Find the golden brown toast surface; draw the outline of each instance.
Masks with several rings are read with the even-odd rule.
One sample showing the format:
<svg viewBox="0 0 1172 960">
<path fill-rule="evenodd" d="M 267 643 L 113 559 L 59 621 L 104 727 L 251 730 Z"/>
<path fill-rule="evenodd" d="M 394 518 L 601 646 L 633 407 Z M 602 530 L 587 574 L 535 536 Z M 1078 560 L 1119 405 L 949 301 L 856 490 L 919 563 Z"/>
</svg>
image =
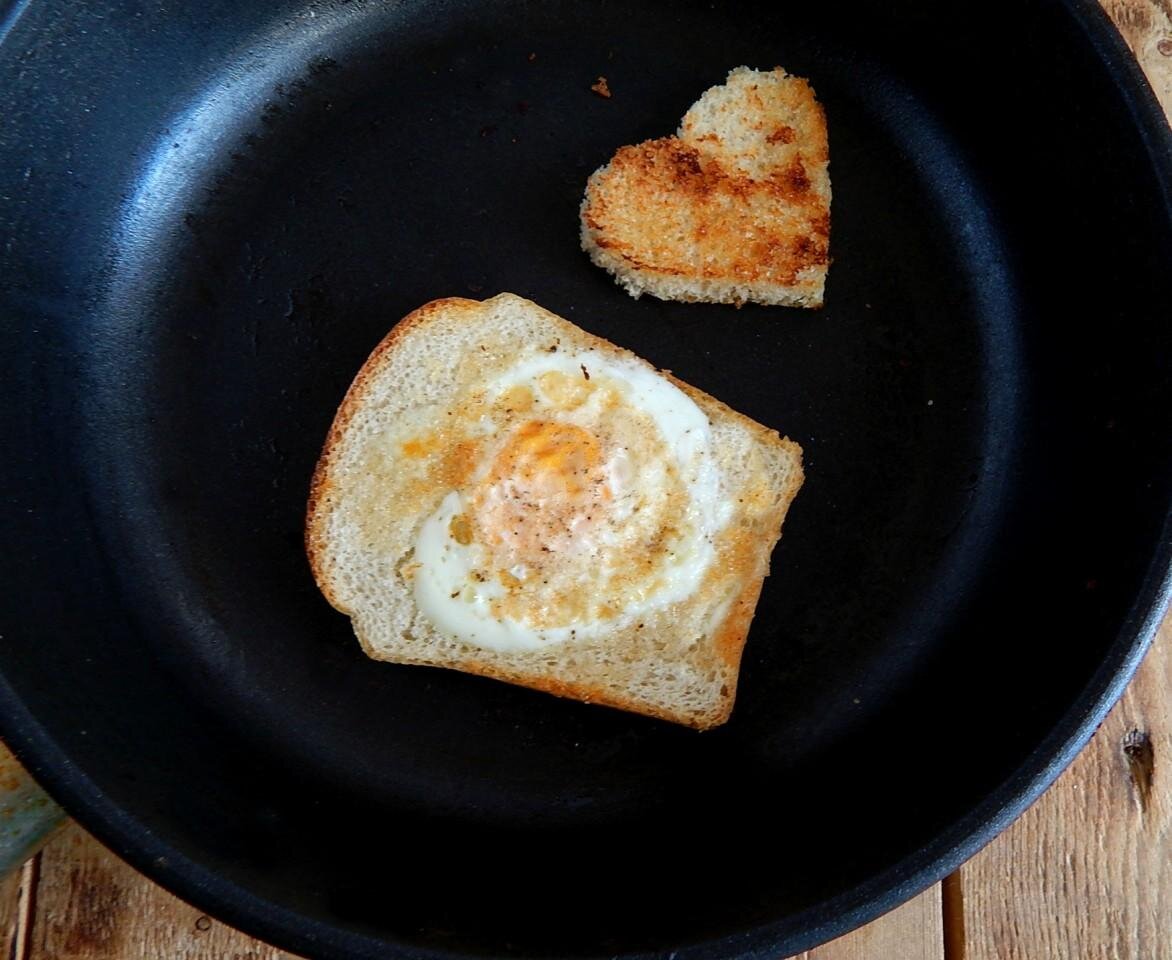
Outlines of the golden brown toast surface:
<svg viewBox="0 0 1172 960">
<path fill-rule="evenodd" d="M 747 301 L 820 307 L 829 260 L 830 202 L 827 131 L 824 114 L 808 83 L 779 69 L 765 73 L 738 67 L 725 85 L 708 90 L 684 117 L 677 135 L 620 148 L 610 163 L 591 176 L 581 211 L 582 245 L 596 263 L 608 270 L 634 297 L 648 292 L 660 298 L 739 303 Z"/>
</svg>

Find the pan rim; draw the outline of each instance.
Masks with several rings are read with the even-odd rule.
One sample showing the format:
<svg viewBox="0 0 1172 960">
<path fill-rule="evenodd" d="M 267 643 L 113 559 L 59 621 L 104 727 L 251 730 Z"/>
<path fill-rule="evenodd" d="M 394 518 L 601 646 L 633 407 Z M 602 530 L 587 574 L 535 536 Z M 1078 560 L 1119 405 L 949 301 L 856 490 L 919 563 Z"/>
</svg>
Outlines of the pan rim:
<svg viewBox="0 0 1172 960">
<path fill-rule="evenodd" d="M 1019 817 L 1076 757 L 1127 686 L 1152 642 L 1172 595 L 1172 508 L 1165 517 L 1161 537 L 1132 606 L 1106 656 L 1073 704 L 1013 775 L 927 845 L 865 883 L 785 921 L 763 924 L 738 934 L 681 946 L 674 953 L 679 960 L 706 960 L 717 956 L 776 957 L 780 950 L 797 952 L 832 939 L 883 914 L 955 870 Z M 195 862 L 142 826 L 132 814 L 115 804 L 78 768 L 32 715 L 4 676 L 0 676 L 0 731 L 17 756 L 83 826 L 134 867 L 175 894 L 235 926 L 300 953 L 317 955 L 324 949 L 361 957 L 385 956 L 388 945 L 403 958 L 454 958 L 468 955 L 435 948 L 422 949 L 322 924 L 259 896 Z M 1168 221 L 1172 224 L 1172 129 L 1135 59 L 1096 0 L 1063 0 L 1062 6 L 1106 68 L 1144 144 Z M 0 26 L 0 42 L 29 2 L 18 2 Z M 801 931 L 786 935 L 782 927 Z"/>
</svg>

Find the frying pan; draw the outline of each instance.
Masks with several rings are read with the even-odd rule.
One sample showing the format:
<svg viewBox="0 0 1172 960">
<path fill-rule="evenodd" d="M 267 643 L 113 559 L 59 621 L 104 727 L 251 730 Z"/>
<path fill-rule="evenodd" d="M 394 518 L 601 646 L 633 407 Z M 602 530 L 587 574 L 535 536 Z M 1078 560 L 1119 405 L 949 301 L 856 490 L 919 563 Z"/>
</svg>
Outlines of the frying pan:
<svg viewBox="0 0 1172 960">
<path fill-rule="evenodd" d="M 0 293 L 5 376 L 0 722 L 7 741 L 73 815 L 132 864 L 200 907 L 288 949 L 319 956 L 782 956 L 859 925 L 943 876 L 1017 816 L 1083 745 L 1140 660 L 1168 594 L 1172 422 L 1170 140 L 1159 111 L 1124 47 L 1092 2 L 979 3 L 953 21 L 928 2 L 828 4 L 221 2 L 9 2 L 0 27 Z M 398 317 L 439 295 L 485 296 L 513 290 L 646 357 L 804 445 L 808 480 L 791 513 L 748 641 L 738 705 L 728 726 L 706 735 L 461 674 L 370 662 L 314 587 L 300 545 L 308 479 L 332 415 L 355 370 Z M 620 145 L 671 132 L 690 101 L 740 63 L 809 76 L 830 118 L 834 256 L 825 309 L 814 311 L 632 301 L 578 251 L 575 219 L 585 177 Z M 614 97 L 590 91 L 604 74 Z"/>
</svg>

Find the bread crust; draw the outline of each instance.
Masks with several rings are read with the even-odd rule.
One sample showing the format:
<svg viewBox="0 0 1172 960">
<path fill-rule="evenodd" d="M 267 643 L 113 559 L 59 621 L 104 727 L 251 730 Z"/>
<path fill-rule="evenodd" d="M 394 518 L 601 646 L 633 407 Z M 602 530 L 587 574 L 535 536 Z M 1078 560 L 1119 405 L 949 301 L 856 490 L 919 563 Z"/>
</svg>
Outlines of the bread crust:
<svg viewBox="0 0 1172 960">
<path fill-rule="evenodd" d="M 481 306 L 481 301 L 455 297 L 436 299 L 421 306 L 398 322 L 375 347 L 356 375 L 344 396 L 329 430 L 310 481 L 305 523 L 305 549 L 314 579 L 329 603 L 340 612 L 349 615 L 354 612 L 337 597 L 324 560 L 325 545 L 320 536 L 319 513 L 328 497 L 332 483 L 330 473 L 342 435 L 360 406 L 367 389 L 377 378 L 399 343 L 417 327 L 422 327 L 434 316 L 454 310 L 470 309 L 477 312 Z"/>
<path fill-rule="evenodd" d="M 339 458 L 343 455 L 347 431 L 364 409 L 377 385 L 413 333 L 423 333 L 432 321 L 477 323 L 498 300 L 538 312 L 556 343 L 569 342 L 574 349 L 592 348 L 626 359 L 634 355 L 520 298 L 505 295 L 484 302 L 452 297 L 431 302 L 410 313 L 379 342 L 347 390 L 328 433 L 310 484 L 306 518 L 305 545 L 311 572 L 329 603 L 349 617 L 364 651 L 374 659 L 456 669 L 517 684 L 559 696 L 609 706 L 706 730 L 726 722 L 734 704 L 741 656 L 768 567 L 769 555 L 779 536 L 784 515 L 802 483 L 801 447 L 663 370 L 659 373 L 689 396 L 711 421 L 741 432 L 759 450 L 788 467 L 784 486 L 771 491 L 775 499 L 770 511 L 762 515 L 763 535 L 746 547 L 738 593 L 708 635 L 719 695 L 692 709 L 650 702 L 617 685 L 551 671 L 522 656 L 511 659 L 467 646 L 453 653 L 432 649 L 423 652 L 398 649 L 390 651 L 376 637 L 335 579 L 326 520 L 346 492 L 339 488 Z"/>
</svg>

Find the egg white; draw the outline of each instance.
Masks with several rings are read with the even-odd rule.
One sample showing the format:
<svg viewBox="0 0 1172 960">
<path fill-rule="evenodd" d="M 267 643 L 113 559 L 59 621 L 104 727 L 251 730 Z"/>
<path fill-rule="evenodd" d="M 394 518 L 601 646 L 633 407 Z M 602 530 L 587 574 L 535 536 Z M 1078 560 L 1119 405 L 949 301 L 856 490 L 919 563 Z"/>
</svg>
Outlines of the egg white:
<svg viewBox="0 0 1172 960">
<path fill-rule="evenodd" d="M 494 456 L 485 454 L 465 488 L 444 491 L 440 504 L 423 523 L 415 540 L 413 588 L 417 608 L 443 633 L 476 646 L 502 652 L 529 651 L 624 629 L 650 612 L 689 598 L 699 587 L 715 556 L 714 540 L 731 515 L 714 455 L 708 418 L 682 390 L 643 364 L 590 351 L 538 355 L 514 364 L 485 388 L 486 405 L 520 387 L 534 398 L 527 420 L 555 436 L 559 425 L 594 439 L 605 458 L 593 471 L 593 495 L 539 557 L 539 562 L 504 563 L 515 556 L 507 547 L 484 542 L 485 536 L 469 537 L 466 530 L 484 520 L 510 496 L 517 497 L 520 481 L 493 477 Z M 516 435 L 516 420 L 504 424 L 482 415 L 468 429 L 482 437 L 486 451 L 503 449 Z M 543 386 L 552 372 L 575 389 L 575 402 L 567 404 L 547 395 Z M 536 512 L 554 507 L 525 488 Z M 599 596 L 618 596 L 619 606 L 600 607 Z"/>
</svg>

